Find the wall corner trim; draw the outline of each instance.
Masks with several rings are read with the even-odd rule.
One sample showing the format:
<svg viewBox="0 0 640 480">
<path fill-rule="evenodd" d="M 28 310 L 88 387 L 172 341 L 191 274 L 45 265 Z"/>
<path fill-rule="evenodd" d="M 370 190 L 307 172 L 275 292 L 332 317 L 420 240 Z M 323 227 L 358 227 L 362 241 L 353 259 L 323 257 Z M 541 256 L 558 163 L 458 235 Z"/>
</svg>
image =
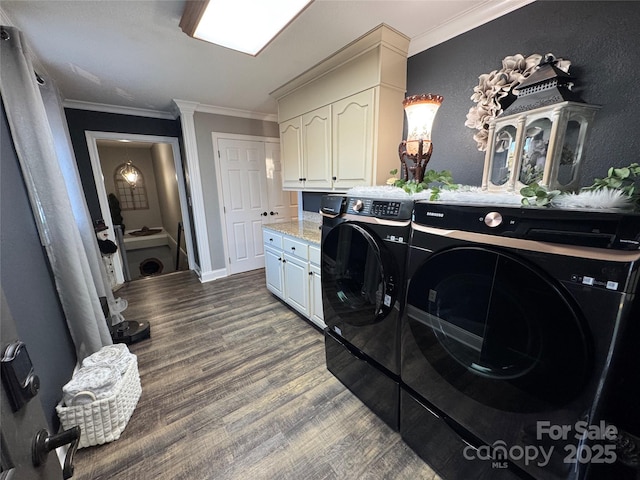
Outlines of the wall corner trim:
<svg viewBox="0 0 640 480">
<path fill-rule="evenodd" d="M 204 200 L 202 180 L 200 170 L 194 119 L 194 113 L 196 109 L 197 103 L 174 99 L 173 101 L 180 113 L 180 120 L 182 128 L 187 170 L 190 180 L 190 192 L 191 196 L 194 221 L 194 226 L 199 255 L 199 271 L 202 272 L 201 279 L 212 269 L 211 253 L 209 243 L 206 220 Z"/>
</svg>

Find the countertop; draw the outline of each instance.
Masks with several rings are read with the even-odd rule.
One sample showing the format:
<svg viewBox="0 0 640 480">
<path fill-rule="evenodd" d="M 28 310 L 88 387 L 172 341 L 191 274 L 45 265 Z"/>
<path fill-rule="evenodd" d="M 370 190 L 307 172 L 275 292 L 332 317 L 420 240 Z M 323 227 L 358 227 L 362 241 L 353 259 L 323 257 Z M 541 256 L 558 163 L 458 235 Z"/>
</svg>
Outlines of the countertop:
<svg viewBox="0 0 640 480">
<path fill-rule="evenodd" d="M 307 220 L 299 220 L 290 222 L 276 223 L 263 225 L 263 229 L 268 229 L 305 240 L 311 243 L 315 243 L 319 246 L 321 242 L 321 223 L 319 222 Z"/>
</svg>

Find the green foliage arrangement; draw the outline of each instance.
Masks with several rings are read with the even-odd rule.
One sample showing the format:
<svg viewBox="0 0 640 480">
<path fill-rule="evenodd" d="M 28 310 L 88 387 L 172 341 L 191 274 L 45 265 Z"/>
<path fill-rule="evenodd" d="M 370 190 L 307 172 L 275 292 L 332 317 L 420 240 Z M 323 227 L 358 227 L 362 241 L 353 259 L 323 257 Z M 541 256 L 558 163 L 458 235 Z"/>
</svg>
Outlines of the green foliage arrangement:
<svg viewBox="0 0 640 480">
<path fill-rule="evenodd" d="M 610 167 L 605 178 L 596 178 L 592 186 L 582 188 L 581 191 L 598 191 L 606 188 L 619 190 L 624 194 L 631 198 L 636 206 L 640 206 L 640 192 L 638 192 L 635 183 L 635 179 L 640 176 L 640 165 L 637 163 L 633 163 L 626 167 L 620 168 Z"/>
<path fill-rule="evenodd" d="M 527 206 L 548 206 L 555 197 L 561 194 L 561 191 L 557 190 L 552 190 L 550 191 L 536 182 L 533 183 L 520 189 L 520 193 L 523 197 L 521 204 Z"/>
<path fill-rule="evenodd" d="M 617 190 L 621 192 L 632 200 L 636 209 L 640 209 L 640 191 L 637 190 L 636 180 L 640 175 L 640 165 L 637 163 L 632 163 L 626 167 L 618 168 L 610 167 L 605 178 L 596 178 L 591 186 L 581 188 L 579 192 L 592 191 L 599 191 L 605 189 Z M 563 192 L 556 190 L 548 190 L 544 187 L 533 183 L 520 189 L 520 193 L 523 197 L 522 204 L 528 206 L 548 206 L 554 198 Z"/>
<path fill-rule="evenodd" d="M 401 188 L 407 193 L 412 194 L 421 192 L 429 188 L 431 192 L 430 200 L 434 201 L 438 199 L 441 190 L 455 190 L 460 186 L 454 183 L 451 172 L 447 170 L 437 171 L 431 169 L 426 171 L 422 183 L 415 180 L 406 181 L 395 177 L 399 170 L 395 169 L 389 172 L 392 176 L 386 183 Z"/>
</svg>

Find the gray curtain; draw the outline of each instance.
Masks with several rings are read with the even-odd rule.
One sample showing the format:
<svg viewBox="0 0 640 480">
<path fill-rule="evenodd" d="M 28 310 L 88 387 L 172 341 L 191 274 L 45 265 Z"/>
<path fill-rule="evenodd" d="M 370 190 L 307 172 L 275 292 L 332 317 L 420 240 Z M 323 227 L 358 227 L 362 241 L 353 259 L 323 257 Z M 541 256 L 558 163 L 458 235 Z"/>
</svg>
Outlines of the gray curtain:
<svg viewBox="0 0 640 480">
<path fill-rule="evenodd" d="M 53 82 L 46 78 L 36 77 L 24 40 L 19 30 L 13 27 L 2 27 L 0 45 L 0 89 L 15 147 L 20 163 L 41 241 L 46 250 L 52 269 L 57 290 L 76 349 L 78 364 L 87 356 L 112 343 L 111 337 L 100 302 L 100 296 L 107 297 L 110 304 L 114 302 L 106 277 L 92 224 L 83 194 L 60 99 Z"/>
</svg>

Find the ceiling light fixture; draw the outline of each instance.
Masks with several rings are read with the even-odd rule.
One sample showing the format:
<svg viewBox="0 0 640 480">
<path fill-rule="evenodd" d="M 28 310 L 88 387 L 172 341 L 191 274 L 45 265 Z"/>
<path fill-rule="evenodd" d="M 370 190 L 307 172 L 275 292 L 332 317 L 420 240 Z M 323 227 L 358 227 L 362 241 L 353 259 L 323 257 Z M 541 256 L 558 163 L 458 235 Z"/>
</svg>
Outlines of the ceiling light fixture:
<svg viewBox="0 0 640 480">
<path fill-rule="evenodd" d="M 135 188 L 139 179 L 140 175 L 140 171 L 132 163 L 130 157 L 125 164 L 118 170 L 118 174 L 128 183 L 131 188 Z M 127 148 L 125 146 L 125 156 L 129 157 Z"/>
<path fill-rule="evenodd" d="M 189 36 L 255 56 L 274 38 L 305 8 L 310 4 L 312 0 L 278 0 L 274 1 L 256 0 L 205 0 L 203 1 L 187 1 L 180 23 L 181 29 Z"/>
</svg>

